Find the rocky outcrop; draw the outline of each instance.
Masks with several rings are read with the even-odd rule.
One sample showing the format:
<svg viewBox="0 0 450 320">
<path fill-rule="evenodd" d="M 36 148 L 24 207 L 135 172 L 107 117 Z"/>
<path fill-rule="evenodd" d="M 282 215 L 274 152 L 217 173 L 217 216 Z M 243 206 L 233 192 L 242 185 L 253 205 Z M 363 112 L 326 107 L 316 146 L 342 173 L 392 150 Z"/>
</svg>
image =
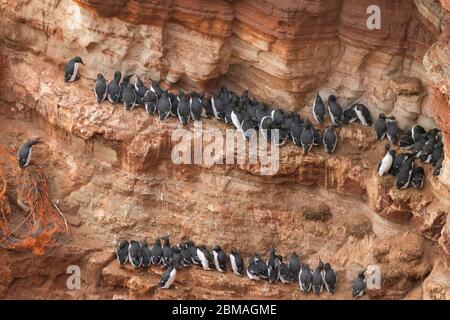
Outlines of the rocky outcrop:
<svg viewBox="0 0 450 320">
<path fill-rule="evenodd" d="M 375 169 L 383 150 L 383 143 L 375 143 L 372 129 L 354 124 L 339 130 L 340 142 L 336 155 L 330 156 L 318 149 L 304 156 L 296 146 L 288 144 L 280 149 L 280 169 L 272 176 L 259 176 L 261 164 L 201 165 L 176 165 L 171 161 L 172 133 L 181 126 L 174 119 L 162 122 L 140 110 L 129 112 L 108 103 L 94 104 L 91 89 L 96 73 L 102 71 L 109 79 L 115 69 L 163 80 L 165 87 L 214 91 L 221 83 L 236 89 L 248 88 L 258 98 L 308 114 L 311 97 L 317 91 L 323 93 L 336 92 L 344 105 L 357 99 L 367 104 L 374 116 L 381 111 L 394 114 L 404 129 L 415 120 L 427 127 L 438 125 L 443 132 L 446 145 L 450 145 L 448 130 L 448 47 L 446 23 L 448 13 L 433 1 L 381 1 L 382 30 L 368 31 L 366 26 L 368 1 L 177 1 L 166 2 L 162 5 L 151 1 L 18 1 L 1 2 L 0 40 L 1 110 L 5 131 L 19 132 L 23 135 L 1 137 L 1 144 L 14 146 L 31 133 L 46 137 L 34 156 L 51 177 L 53 193 L 72 228 L 72 239 L 64 239 L 83 252 L 71 258 L 67 252 L 58 254 L 64 261 L 82 264 L 89 271 L 85 283 L 94 284 L 86 295 L 109 297 L 200 298 L 213 291 L 217 297 L 229 298 L 245 294 L 255 298 L 267 297 L 267 284 L 241 283 L 228 274 L 213 282 L 211 274 L 195 270 L 181 272 L 178 291 L 154 292 L 152 286 L 160 270 L 137 274 L 117 266 L 108 253 L 90 243 L 112 246 L 117 237 L 150 238 L 169 233 L 177 241 L 187 236 L 210 245 L 220 242 L 227 251 L 235 243 L 246 256 L 258 250 L 263 253 L 275 242 L 285 258 L 296 247 L 303 258 L 315 265 L 319 257 L 331 262 L 343 280 L 337 298 L 348 298 L 351 281 L 358 269 L 369 264 L 379 264 L 386 276 L 383 288 L 370 293 L 373 298 L 403 298 L 412 287 L 427 276 L 436 257 L 428 253 L 429 245 L 450 262 L 449 199 L 450 171 L 446 166 L 438 180 L 427 168 L 425 190 L 397 191 L 392 178 L 376 176 Z M 6 280 L 0 289 L 0 295 L 21 296 L 20 287 L 27 281 L 37 281 L 40 287 L 63 288 L 62 269 L 51 270 L 52 275 L 23 281 L 14 269 L 0 262 L 0 273 Z M 81 81 L 65 85 L 60 71 L 64 60 L 78 54 L 85 60 Z M 273 297 L 305 299 L 294 287 L 279 287 Z M 325 202 L 330 206 L 330 218 L 315 220 L 314 215 Z M 202 127 L 225 130 L 225 125 L 206 119 Z M 204 286 L 196 290 L 185 286 L 201 278 Z M 21 259 L 9 254 L 2 261 Z M 399 237 L 408 245 L 399 247 Z M 108 293 L 100 288 L 115 288 Z M 96 239 L 85 241 L 87 235 Z"/>
</svg>

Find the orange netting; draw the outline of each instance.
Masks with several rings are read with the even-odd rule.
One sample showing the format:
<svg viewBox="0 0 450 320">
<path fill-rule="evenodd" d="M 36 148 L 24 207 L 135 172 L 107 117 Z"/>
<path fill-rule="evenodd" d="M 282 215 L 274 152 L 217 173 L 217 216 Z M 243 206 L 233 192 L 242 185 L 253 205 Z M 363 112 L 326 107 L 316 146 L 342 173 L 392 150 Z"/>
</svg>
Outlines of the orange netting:
<svg viewBox="0 0 450 320">
<path fill-rule="evenodd" d="M 62 214 L 49 196 L 48 180 L 43 170 L 36 166 L 30 166 L 24 169 L 20 169 L 18 165 L 17 160 L 12 154 L 13 150 L 9 151 L 5 147 L 0 145 L 0 233 L 0 243 L 6 244 L 8 247 L 18 249 L 32 249 L 33 253 L 37 255 L 43 255 L 45 247 L 56 245 L 55 235 L 67 231 L 67 224 Z M 15 199 L 18 207 L 27 212 L 26 217 L 19 223 L 11 223 L 11 207 L 9 199 Z"/>
</svg>

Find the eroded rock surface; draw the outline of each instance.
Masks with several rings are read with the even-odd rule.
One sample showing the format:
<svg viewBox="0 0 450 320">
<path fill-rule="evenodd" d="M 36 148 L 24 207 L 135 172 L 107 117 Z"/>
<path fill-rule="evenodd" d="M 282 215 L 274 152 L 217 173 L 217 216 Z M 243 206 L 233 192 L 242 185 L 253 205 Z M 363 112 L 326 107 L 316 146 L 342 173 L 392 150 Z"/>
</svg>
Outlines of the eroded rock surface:
<svg viewBox="0 0 450 320">
<path fill-rule="evenodd" d="M 35 258 L 39 262 L 37 272 L 18 270 L 13 265 L 30 259 L 30 255 L 1 250 L 0 275 L 5 281 L 0 284 L 0 297 L 32 297 L 52 290 L 49 297 L 164 298 L 253 297 L 308 299 L 294 285 L 286 286 L 242 280 L 231 274 L 219 275 L 198 270 L 182 270 L 176 284 L 179 289 L 162 292 L 153 288 L 161 271 L 157 269 L 136 273 L 128 268 L 119 268 L 110 251 L 118 237 L 147 238 L 169 234 L 177 241 L 188 237 L 211 246 L 219 242 L 226 251 L 236 244 L 245 257 L 256 251 L 264 254 L 274 242 L 285 259 L 295 250 L 314 267 L 319 257 L 332 263 L 341 278 L 337 295 L 320 298 L 349 298 L 351 281 L 360 267 L 378 263 L 386 276 L 382 289 L 369 292 L 371 298 L 401 298 L 423 281 L 423 298 L 445 298 L 445 275 L 450 264 L 449 190 L 450 176 L 446 160 L 442 174 L 438 179 L 426 168 L 427 181 L 423 190 L 397 191 L 392 177 L 379 178 L 376 174 L 376 166 L 383 152 L 383 144 L 375 141 L 373 129 L 354 124 L 339 130 L 340 142 L 336 154 L 329 156 L 320 148 L 306 155 L 290 143 L 280 149 L 280 168 L 274 176 L 259 176 L 260 164 L 215 165 L 175 165 L 170 158 L 173 145 L 171 134 L 181 126 L 174 118 L 162 123 L 139 109 L 128 112 L 107 102 L 95 105 L 91 89 L 95 75 L 102 71 L 109 79 L 116 68 L 163 80 L 166 87 L 211 91 L 224 83 L 237 90 L 248 88 L 258 98 L 309 114 L 309 104 L 316 91 L 323 93 L 337 92 L 344 105 L 357 99 L 367 104 L 374 115 L 382 111 L 394 114 L 404 129 L 416 120 L 427 128 L 437 125 L 443 132 L 446 145 L 450 145 L 448 107 L 448 38 L 446 1 L 441 1 L 445 10 L 434 1 L 381 1 L 384 28 L 368 32 L 366 26 L 368 1 L 171 1 L 162 6 L 150 1 L 17 1 L 1 2 L 0 41 L 0 74 L 3 84 L 0 90 L 2 131 L 7 132 L 0 140 L 14 154 L 16 145 L 31 134 L 46 137 L 33 155 L 36 163 L 47 171 L 52 181 L 52 196 L 58 200 L 71 228 L 71 237 L 61 239 L 62 248 L 52 249 L 50 256 Z M 61 69 L 63 61 L 76 54 L 82 55 L 86 65 L 80 82 L 64 85 Z M 84 290 L 78 293 L 66 291 L 64 265 L 78 263 L 87 271 L 83 277 Z M 311 219 L 310 211 L 324 204 L 330 207 L 330 219 Z M 225 130 L 226 126 L 213 120 L 204 120 L 203 127 Z M 60 267 L 45 269 L 49 258 L 64 261 Z M 37 288 L 35 292 L 24 292 L 21 288 L 31 282 Z"/>
</svg>

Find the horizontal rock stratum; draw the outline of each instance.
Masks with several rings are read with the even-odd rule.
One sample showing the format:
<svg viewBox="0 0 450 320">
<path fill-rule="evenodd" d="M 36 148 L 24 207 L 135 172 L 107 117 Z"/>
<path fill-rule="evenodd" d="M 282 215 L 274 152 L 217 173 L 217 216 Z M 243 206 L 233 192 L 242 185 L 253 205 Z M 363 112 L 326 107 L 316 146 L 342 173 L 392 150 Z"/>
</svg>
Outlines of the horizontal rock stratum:
<svg viewBox="0 0 450 320">
<path fill-rule="evenodd" d="M 246 257 L 256 251 L 264 255 L 274 242 L 285 259 L 295 250 L 314 266 L 319 257 L 333 264 L 341 280 L 336 298 L 350 298 L 349 290 L 352 277 L 361 266 L 378 263 L 386 274 L 382 290 L 370 292 L 371 298 L 448 298 L 450 254 L 450 223 L 447 217 L 450 209 L 448 151 L 442 175 L 436 179 L 427 168 L 425 189 L 401 191 L 395 190 L 393 178 L 378 178 L 375 170 L 385 144 L 374 141 L 373 129 L 354 124 L 338 130 L 341 142 L 335 155 L 330 156 L 318 149 L 306 155 L 290 143 L 280 149 L 280 170 L 273 176 L 258 176 L 259 165 L 198 166 L 174 165 L 170 158 L 172 147 L 171 134 L 180 126 L 174 117 L 163 123 L 139 109 L 128 112 L 107 102 L 96 106 L 92 90 L 93 81 L 99 71 L 110 79 L 115 70 L 138 73 L 148 83 L 148 78 L 160 79 L 165 87 L 176 92 L 178 88 L 202 90 L 210 94 L 224 84 L 237 91 L 247 88 L 258 99 L 309 115 L 312 98 L 318 90 L 323 96 L 335 92 L 344 106 L 358 99 L 369 107 L 374 117 L 380 112 L 393 113 L 405 129 L 416 121 L 428 128 L 437 126 L 442 130 L 445 144 L 449 145 L 449 60 L 448 1 L 378 1 L 382 16 L 382 30 L 368 30 L 366 25 L 368 1 L 341 0 L 331 1 L 193 1 L 122 1 L 71 0 L 25 2 L 9 0 L 1 2 L 0 41 L 0 122 L 3 134 L 0 143 L 9 148 L 12 157 L 18 143 L 31 134 L 45 137 L 45 143 L 34 150 L 34 160 L 49 173 L 53 198 L 58 200 L 70 224 L 71 234 L 43 257 L 33 257 L 33 268 L 26 268 L 32 259 L 29 253 L 0 250 L 0 297 L 31 297 L 23 288 L 35 284 L 35 294 L 63 298 L 101 297 L 174 298 L 254 298 L 307 299 L 294 285 L 285 287 L 242 281 L 231 274 L 219 275 L 196 270 L 180 271 L 178 291 L 154 293 L 150 288 L 158 278 L 159 269 L 142 274 L 118 267 L 110 251 L 118 237 L 153 239 L 168 232 L 175 242 L 187 237 L 211 246 L 219 242 L 227 252 L 235 244 Z M 79 264 L 88 271 L 82 280 L 87 289 L 82 293 L 67 293 L 64 289 L 64 265 Z M 75 55 L 81 55 L 86 66 L 81 69 L 81 80 L 66 86 L 61 70 L 65 61 Z M 324 205 L 330 208 L 331 218 L 325 221 L 310 219 L 311 213 Z M 225 125 L 210 119 L 203 121 L 203 127 L 225 130 Z M 14 267 L 19 261 L 25 266 L 19 270 Z M 418 296 L 414 288 L 422 282 Z M 50 261 L 63 261 L 56 266 Z"/>
</svg>

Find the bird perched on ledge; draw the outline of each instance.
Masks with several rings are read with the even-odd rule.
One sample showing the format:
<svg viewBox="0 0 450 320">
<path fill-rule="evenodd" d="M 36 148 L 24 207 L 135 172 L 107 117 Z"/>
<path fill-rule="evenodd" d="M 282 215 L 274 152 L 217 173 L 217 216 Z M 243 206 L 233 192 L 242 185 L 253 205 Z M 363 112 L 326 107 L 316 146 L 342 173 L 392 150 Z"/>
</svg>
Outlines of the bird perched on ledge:
<svg viewBox="0 0 450 320">
<path fill-rule="evenodd" d="M 65 82 L 72 82 L 78 80 L 79 78 L 78 72 L 80 64 L 84 64 L 82 60 L 79 56 L 76 56 L 68 61 L 65 65 L 64 70 L 64 76 Z"/>
<path fill-rule="evenodd" d="M 32 146 L 40 142 L 36 138 L 34 139 L 30 139 L 26 142 L 20 146 L 17 156 L 20 168 L 22 169 L 28 166 L 29 166 L 31 158 L 32 150 Z"/>
</svg>

